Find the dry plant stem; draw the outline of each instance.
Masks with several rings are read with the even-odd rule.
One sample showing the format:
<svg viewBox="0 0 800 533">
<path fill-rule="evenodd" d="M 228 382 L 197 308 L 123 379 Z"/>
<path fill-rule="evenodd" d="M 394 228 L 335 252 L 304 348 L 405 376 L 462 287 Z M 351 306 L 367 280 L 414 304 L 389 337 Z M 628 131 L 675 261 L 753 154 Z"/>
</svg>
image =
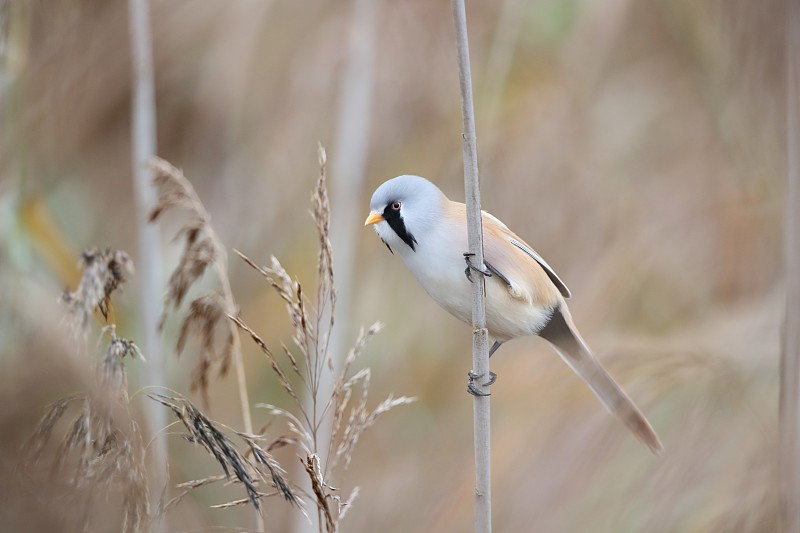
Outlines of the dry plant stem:
<svg viewBox="0 0 800 533">
<path fill-rule="evenodd" d="M 787 289 L 783 347 L 781 363 L 780 420 L 780 455 L 781 469 L 780 500 L 781 530 L 785 532 L 800 531 L 800 218 L 800 64 L 800 4 L 790 1 L 787 6 L 788 11 L 787 25 L 787 196 L 785 229 L 786 249 L 786 277 Z"/>
<path fill-rule="evenodd" d="M 156 202 L 156 195 L 151 185 L 152 171 L 147 162 L 156 154 L 156 119 L 152 44 L 148 0 L 129 0 L 129 23 L 133 61 L 132 152 L 133 177 L 136 200 L 138 247 L 138 264 L 140 271 L 141 324 L 143 329 L 144 349 L 148 356 L 147 373 L 149 385 L 158 387 L 164 385 L 163 368 L 163 356 L 158 329 L 159 311 L 161 295 L 161 249 L 158 229 L 147 223 L 147 215 Z M 156 508 L 166 483 L 167 459 L 166 440 L 163 436 L 155 438 L 151 448 L 151 486 L 152 508 Z M 147 415 L 148 435 L 156 435 L 159 429 L 166 425 L 166 413 L 151 401 L 145 408 Z M 155 526 L 156 531 L 166 526 L 160 520 Z"/>
<path fill-rule="evenodd" d="M 181 205 L 195 213 L 214 251 L 213 265 L 221 286 L 225 313 L 229 316 L 237 316 L 238 312 L 232 290 L 228 273 L 227 253 L 219 238 L 210 222 L 210 216 L 191 184 L 182 172 L 164 160 L 156 158 L 152 162 L 153 167 L 159 175 L 168 176 L 179 188 L 181 194 L 175 195 L 177 199 L 173 205 L 168 201 L 158 205 L 155 211 L 149 216 L 151 221 L 155 220 L 163 211 L 177 205 Z M 235 327 L 231 325 L 232 331 L 231 350 L 235 369 L 245 432 L 252 434 L 253 428 L 240 340 Z M 179 301 L 186 295 L 182 292 Z"/>
<path fill-rule="evenodd" d="M 319 531 L 336 532 L 345 513 L 358 493 L 355 489 L 347 499 L 343 499 L 329 481 L 328 473 L 341 463 L 345 469 L 350 462 L 360 437 L 381 415 L 398 406 L 412 403 L 413 398 L 389 396 L 372 410 L 367 409 L 370 369 L 364 368 L 350 376 L 350 370 L 368 342 L 381 328 L 377 323 L 360 333 L 352 348 L 335 370 L 330 347 L 336 304 L 336 292 L 334 287 L 333 256 L 330 240 L 330 207 L 327 194 L 326 157 L 324 148 L 319 145 L 319 176 L 311 198 L 312 208 L 311 212 L 317 231 L 319 243 L 316 302 L 308 301 L 306 292 L 297 279 L 293 279 L 273 255 L 268 266 L 260 267 L 240 252 L 235 251 L 244 261 L 266 279 L 284 302 L 294 331 L 292 342 L 300 355 L 296 358 L 290 349 L 281 343 L 285 358 L 278 359 L 261 337 L 238 316 L 228 313 L 228 318 L 248 335 L 261 350 L 281 385 L 299 410 L 297 414 L 271 404 L 256 404 L 282 420 L 291 434 L 273 440 L 267 448 L 289 444 L 297 446 L 306 475 L 310 483 L 310 494 L 317 510 L 317 527 Z M 306 391 L 298 390 L 289 376 L 293 372 Z M 328 454 L 324 466 L 317 452 L 322 447 Z M 326 378 L 331 385 L 326 392 L 320 386 Z M 322 420 L 330 419 L 330 429 L 323 429 Z"/>
<path fill-rule="evenodd" d="M 451 0 L 456 34 L 463 121 L 463 148 L 465 191 L 467 214 L 469 252 L 473 254 L 473 261 L 478 265 L 483 265 L 483 248 L 476 138 L 471 80 L 466 14 L 464 0 Z M 473 396 L 475 462 L 476 470 L 475 507 L 474 518 L 476 532 L 487 533 L 491 531 L 491 479 L 490 456 L 490 402 L 488 396 Z M 488 388 L 482 385 L 489 375 L 488 338 L 485 313 L 485 279 L 481 273 L 473 277 L 473 308 L 472 312 L 473 330 L 473 352 L 472 356 L 473 372 L 479 376 L 477 383 L 481 390 L 488 393 Z"/>
<path fill-rule="evenodd" d="M 239 395 L 245 432 L 249 434 L 253 434 L 253 427 L 243 359 L 241 348 L 241 342 L 238 334 L 233 335 L 233 361 L 238 383 Z M 227 260 L 225 254 L 220 260 L 215 263 L 218 275 L 222 286 L 223 294 L 229 313 L 233 313 L 237 310 L 227 272 Z"/>
<path fill-rule="evenodd" d="M 151 530 L 149 503 L 144 460 L 145 450 L 143 438 L 131 414 L 127 386 L 127 376 L 123 360 L 127 357 L 143 360 L 142 353 L 132 341 L 116 336 L 114 325 L 107 325 L 102 332 L 110 334 L 110 340 L 105 356 L 96 369 L 98 386 L 86 393 L 78 393 L 61 399 L 51 405 L 39 423 L 27 447 L 31 452 L 32 465 L 39 461 L 58 421 L 64 417 L 68 410 L 79 411 L 62 439 L 54 458 L 54 470 L 61 471 L 72 457 L 76 462 L 70 488 L 78 495 L 87 487 L 108 491 L 115 487 L 121 489 L 123 496 L 122 506 L 123 518 L 120 530 L 124 533 L 138 533 Z M 91 495 L 88 499 L 79 498 L 75 503 L 86 510 L 83 522 L 87 529 L 92 529 L 92 515 L 89 511 Z M 80 289 L 75 292 L 80 295 L 89 292 Z"/>
<path fill-rule="evenodd" d="M 332 174 L 332 205 L 336 208 L 332 214 L 331 237 L 332 246 L 337 252 L 334 259 L 337 282 L 337 300 L 339 327 L 330 331 L 330 356 L 334 372 L 321 372 L 317 393 L 320 398 L 330 397 L 333 389 L 333 377 L 341 366 L 347 342 L 344 332 L 352 331 L 351 312 L 356 265 L 355 260 L 355 231 L 360 229 L 359 219 L 360 193 L 364 177 L 369 144 L 370 114 L 374 81 L 374 45 L 377 15 L 381 0 L 350 0 L 351 25 L 345 69 L 339 82 L 341 95 L 337 105 L 337 125 Z M 319 419 L 316 447 L 324 476 L 328 473 L 329 444 L 332 429 L 331 418 L 323 415 Z M 318 530 L 322 521 L 320 516 L 316 517 L 317 527 L 298 515 L 293 526 L 294 532 Z M 313 399 L 306 397 L 304 401 L 310 406 Z"/>
<path fill-rule="evenodd" d="M 249 434 L 253 434 L 253 426 L 243 358 L 242 354 L 240 338 L 237 331 L 233 336 L 233 345 L 232 349 L 233 355 L 233 362 L 237 380 L 240 401 L 245 432 Z M 236 312 L 236 306 L 231 287 L 227 271 L 227 254 L 223 253 L 219 260 L 215 262 L 215 267 L 222 286 L 223 295 L 230 314 Z M 260 511 L 256 510 L 256 527 L 257 531 L 261 532 L 265 531 L 265 523 Z"/>
<path fill-rule="evenodd" d="M 168 176 L 179 189 L 179 193 L 161 200 L 150 215 L 150 221 L 155 220 L 164 210 L 180 205 L 195 213 L 197 220 L 206 234 L 209 243 L 214 252 L 213 266 L 222 289 L 222 298 L 224 302 L 224 312 L 229 316 L 236 316 L 238 312 L 231 286 L 228 271 L 227 253 L 210 222 L 210 216 L 189 181 L 182 172 L 164 160 L 156 158 L 152 161 L 152 166 L 156 171 L 158 176 Z M 231 352 L 236 376 L 245 434 L 253 434 L 253 426 L 240 339 L 235 327 L 231 323 Z M 264 531 L 264 522 L 261 513 L 256 509 L 256 523 L 258 531 Z M 185 286 L 177 299 L 178 303 L 184 298 L 186 289 Z"/>
<path fill-rule="evenodd" d="M 287 502 L 300 506 L 302 502 L 286 480 L 284 471 L 269 453 L 256 441 L 261 440 L 261 436 L 236 432 L 239 438 L 245 442 L 248 451 L 243 453 L 225 433 L 222 425 L 210 419 L 189 401 L 181 397 L 150 394 L 151 399 L 171 409 L 186 429 L 185 439 L 204 448 L 218 463 L 224 472 L 223 478 L 243 485 L 247 493 L 247 499 L 257 511 L 261 511 L 260 499 L 274 494 L 258 492 L 258 487 L 270 482 Z M 179 500 L 190 490 L 221 479 L 218 475 L 182 484 L 177 487 L 189 489 L 169 503 L 170 506 Z"/>
</svg>

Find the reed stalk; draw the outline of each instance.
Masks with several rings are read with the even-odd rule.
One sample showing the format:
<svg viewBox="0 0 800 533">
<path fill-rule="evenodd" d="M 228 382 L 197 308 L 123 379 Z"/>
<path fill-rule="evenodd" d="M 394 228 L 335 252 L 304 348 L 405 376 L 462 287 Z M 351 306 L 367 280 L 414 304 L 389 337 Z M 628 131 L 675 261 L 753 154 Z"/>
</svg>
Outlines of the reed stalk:
<svg viewBox="0 0 800 533">
<path fill-rule="evenodd" d="M 483 247 L 477 151 L 466 14 L 464 0 L 452 0 L 452 6 L 456 35 L 463 123 L 463 149 L 465 194 L 467 209 L 468 239 L 469 251 L 475 264 L 483 266 Z M 490 401 L 488 396 L 473 396 L 474 438 L 476 478 L 474 520 L 476 533 L 487 533 L 491 532 L 491 481 L 490 436 Z M 472 318 L 473 326 L 472 372 L 483 378 L 489 377 L 488 332 L 486 328 L 485 301 L 485 280 L 483 274 L 477 273 L 472 284 L 473 296 Z M 481 384 L 481 378 L 475 383 L 481 391 L 488 392 L 488 388 Z"/>
<path fill-rule="evenodd" d="M 161 247 L 158 229 L 147 222 L 147 215 L 156 203 L 156 194 L 152 186 L 152 171 L 147 162 L 157 154 L 156 116 L 152 40 L 149 4 L 148 0 L 129 0 L 129 26 L 133 66 L 132 83 L 131 137 L 133 182 L 135 195 L 138 247 L 137 264 L 139 268 L 140 314 L 144 350 L 147 354 L 147 382 L 153 386 L 163 386 L 165 382 L 162 344 L 160 340 L 158 328 L 161 300 Z M 151 447 L 150 482 L 151 507 L 156 508 L 166 485 L 167 453 L 165 438 L 157 436 L 157 432 L 167 424 L 166 412 L 151 402 L 146 402 L 147 426 L 148 435 L 155 436 Z M 161 522 L 154 524 L 157 531 L 165 526 Z"/>
<path fill-rule="evenodd" d="M 786 92 L 787 98 L 787 171 L 785 233 L 786 275 L 786 304 L 780 375 L 781 380 L 779 413 L 780 431 L 780 509 L 781 531 L 791 532 L 800 530 L 800 303 L 800 144 L 800 65 L 800 4 L 791 1 L 787 6 L 786 44 L 787 62 Z"/>
</svg>

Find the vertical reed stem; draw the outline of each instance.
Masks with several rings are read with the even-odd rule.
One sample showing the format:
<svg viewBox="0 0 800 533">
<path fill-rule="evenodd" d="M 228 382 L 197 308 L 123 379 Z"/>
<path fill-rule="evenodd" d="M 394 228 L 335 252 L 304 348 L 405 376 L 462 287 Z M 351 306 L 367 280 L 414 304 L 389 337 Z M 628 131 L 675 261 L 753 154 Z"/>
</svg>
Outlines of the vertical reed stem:
<svg viewBox="0 0 800 533">
<path fill-rule="evenodd" d="M 236 375 L 244 429 L 247 434 L 254 434 L 246 377 L 240 339 L 238 330 L 233 330 L 233 344 L 232 348 L 233 358 L 233 364 Z M 227 313 L 233 316 L 237 316 L 238 312 L 230 283 L 228 271 L 227 253 L 214 263 L 221 285 Z M 258 510 L 254 510 L 256 517 L 256 531 L 261 532 L 265 531 L 265 525 L 263 517 Z"/>
<path fill-rule="evenodd" d="M 800 64 L 800 5 L 796 1 L 787 3 L 786 38 L 787 70 L 786 74 L 787 108 L 787 169 L 785 230 L 786 278 L 786 307 L 780 375 L 781 380 L 779 413 L 780 431 L 780 509 L 781 531 L 794 532 L 800 530 L 800 281 Z"/>
<path fill-rule="evenodd" d="M 161 248 L 158 229 L 147 222 L 148 214 L 156 202 L 156 192 L 152 185 L 152 171 L 147 162 L 156 155 L 156 115 L 151 28 L 148 0 L 129 0 L 129 27 L 131 42 L 133 73 L 132 129 L 131 133 L 133 182 L 135 194 L 138 247 L 137 265 L 139 269 L 141 325 L 143 332 L 143 345 L 148 361 L 146 373 L 149 385 L 158 387 L 164 385 L 164 368 L 162 347 L 158 332 L 158 324 L 161 301 Z M 151 451 L 150 478 L 151 509 L 156 509 L 166 485 L 167 460 L 166 437 L 160 436 L 153 439 Z M 154 403 L 147 401 L 146 406 L 148 433 L 153 436 L 167 424 L 166 411 Z M 157 523 L 154 528 L 162 531 L 165 527 L 164 523 Z"/>
<path fill-rule="evenodd" d="M 483 265 L 483 243 L 476 138 L 465 6 L 463 0 L 451 0 L 456 33 L 463 122 L 463 148 L 465 191 L 467 215 L 469 252 L 473 254 L 472 261 L 477 265 Z M 473 403 L 476 480 L 474 522 L 476 533 L 491 533 L 491 473 L 490 450 L 490 402 L 488 396 L 473 396 Z M 488 334 L 486 327 L 485 304 L 485 280 L 482 274 L 473 275 L 473 345 L 472 354 L 473 372 L 479 376 L 476 384 L 480 389 L 488 393 L 488 388 L 482 385 L 489 377 Z"/>
</svg>

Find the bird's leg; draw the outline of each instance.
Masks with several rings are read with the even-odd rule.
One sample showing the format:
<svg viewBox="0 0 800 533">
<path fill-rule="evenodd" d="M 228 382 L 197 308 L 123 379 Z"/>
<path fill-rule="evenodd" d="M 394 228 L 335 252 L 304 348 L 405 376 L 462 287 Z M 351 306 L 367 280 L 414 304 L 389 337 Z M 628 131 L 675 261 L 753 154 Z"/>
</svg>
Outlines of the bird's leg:
<svg viewBox="0 0 800 533">
<path fill-rule="evenodd" d="M 482 269 L 472 264 L 471 259 L 475 254 L 467 252 L 463 253 L 467 267 L 465 270 L 465 275 L 470 282 L 473 282 L 471 275 L 471 269 L 480 272 L 487 277 L 492 277 L 493 273 L 498 275 L 506 283 L 510 285 L 509 281 L 486 263 L 487 269 Z M 481 376 L 471 371 L 468 372 L 468 380 L 467 391 L 474 396 L 489 396 L 490 393 L 481 391 L 475 385 L 475 380 Z M 496 381 L 497 377 L 496 373 L 489 371 L 489 380 L 482 386 L 490 386 Z M 496 341 L 489 352 L 489 357 L 502 343 Z"/>
<path fill-rule="evenodd" d="M 463 254 L 467 267 L 465 270 L 465 275 L 470 282 L 473 282 L 470 271 L 473 270 L 480 272 L 486 277 L 490 277 L 493 275 L 491 271 L 482 269 L 473 265 L 470 258 L 476 254 L 473 253 L 465 252 Z"/>
<path fill-rule="evenodd" d="M 475 385 L 475 380 L 481 376 L 477 374 L 470 370 L 468 373 L 468 380 L 467 389 L 468 393 L 474 396 L 488 396 L 492 395 L 488 392 L 484 392 L 478 389 Z M 483 386 L 489 386 L 496 382 L 497 377 L 496 373 L 489 371 L 489 381 L 483 384 Z"/>
<path fill-rule="evenodd" d="M 491 357 L 496 350 L 504 343 L 500 341 L 495 341 L 489 351 L 489 357 Z"/>
</svg>

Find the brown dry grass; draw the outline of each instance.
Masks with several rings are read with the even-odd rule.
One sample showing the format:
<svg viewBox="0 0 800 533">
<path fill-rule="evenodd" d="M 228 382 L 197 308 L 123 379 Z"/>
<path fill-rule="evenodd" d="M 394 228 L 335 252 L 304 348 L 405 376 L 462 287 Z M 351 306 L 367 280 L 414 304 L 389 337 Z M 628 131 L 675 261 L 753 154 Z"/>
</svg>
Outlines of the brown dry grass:
<svg viewBox="0 0 800 533">
<path fill-rule="evenodd" d="M 75 291 L 64 291 L 61 300 L 67 304 L 72 328 L 76 333 L 85 334 L 90 324 L 90 319 L 95 310 L 99 311 L 107 323 L 109 318 L 112 293 L 124 283 L 128 274 L 133 274 L 133 265 L 127 253 L 120 250 L 112 250 L 108 248 L 100 250 L 94 248 L 84 251 L 81 255 L 80 265 L 83 271 L 80 283 Z"/>
<path fill-rule="evenodd" d="M 134 342 L 116 335 L 114 323 L 103 327 L 100 334 L 109 338 L 104 357 L 95 367 L 96 386 L 87 392 L 74 393 L 58 400 L 47 408 L 26 447 L 30 455 L 29 469 L 34 469 L 40 463 L 49 463 L 56 476 L 70 469 L 68 485 L 76 490 L 75 504 L 84 510 L 86 527 L 91 529 L 91 493 L 81 489 L 110 491 L 114 488 L 122 493 L 122 531 L 134 533 L 149 530 L 151 518 L 144 460 L 145 446 L 139 426 L 131 415 L 125 358 L 143 360 L 143 355 Z M 124 272 L 132 273 L 132 263 L 125 252 L 107 249 L 101 252 L 93 249 L 82 253 L 83 275 L 79 286 L 74 292 L 65 292 L 62 298 L 67 303 L 73 331 L 78 330 L 85 335 L 88 331 L 90 318 L 96 310 L 108 321 L 112 293 L 126 280 Z M 46 447 L 59 423 L 69 413 L 76 413 L 67 427 L 54 455 L 46 455 Z"/>
<path fill-rule="evenodd" d="M 293 406 L 286 408 L 260 404 L 286 423 L 290 435 L 267 436 L 268 423 L 261 434 L 233 431 L 210 418 L 186 398 L 173 394 L 150 393 L 150 398 L 169 408 L 185 428 L 184 440 L 202 447 L 216 462 L 223 474 L 177 484 L 181 492 L 152 513 L 149 507 L 144 465 L 145 446 L 138 426 L 131 415 L 124 359 L 145 359 L 134 342 L 116 335 L 116 325 L 108 324 L 112 293 L 126 280 L 124 272 L 132 272 L 132 264 L 126 253 L 110 250 L 85 252 L 82 257 L 84 272 L 78 289 L 64 294 L 73 328 L 87 333 L 93 311 L 98 310 L 107 323 L 100 332 L 109 338 L 106 353 L 97 366 L 97 390 L 91 393 L 75 393 L 56 401 L 46 409 L 29 443 L 32 465 L 42 461 L 55 429 L 70 411 L 78 413 L 68 425 L 52 460 L 56 473 L 72 469 L 71 484 L 78 488 L 87 486 L 118 487 L 122 492 L 122 531 L 138 532 L 149 528 L 152 520 L 173 510 L 190 491 L 224 480 L 243 486 L 247 498 L 211 506 L 225 509 L 249 503 L 261 514 L 261 499 L 277 495 L 306 513 L 307 509 L 301 496 L 304 491 L 291 482 L 271 450 L 294 447 L 303 464 L 312 491 L 307 495 L 323 517 L 328 533 L 335 532 L 358 493 L 357 486 L 344 501 L 329 479 L 340 460 L 348 467 L 359 439 L 381 414 L 414 399 L 389 397 L 374 408 L 367 409 L 370 371 L 367 367 L 353 374 L 351 370 L 369 340 L 381 329 L 377 323 L 361 333 L 333 380 L 334 388 L 329 398 L 320 398 L 319 385 L 324 373 L 334 373 L 328 342 L 334 323 L 335 292 L 329 236 L 330 212 L 327 196 L 324 149 L 319 148 L 320 173 L 312 197 L 312 213 L 319 242 L 317 300 L 309 304 L 302 288 L 273 257 L 271 267 L 259 267 L 240 252 L 243 260 L 263 275 L 286 304 L 294 332 L 294 349 L 282 345 L 285 363 L 275 357 L 265 341 L 235 313 L 236 306 L 228 292 L 210 292 L 194 298 L 179 330 L 175 354 L 180 355 L 192 338 L 201 349 L 201 362 L 193 373 L 191 385 L 207 402 L 208 374 L 212 363 L 218 364 L 222 375 L 230 362 L 238 327 L 246 332 L 261 350 Z M 165 161 L 155 163 L 160 200 L 151 217 L 152 222 L 169 210 L 184 209 L 192 215 L 177 234 L 186 239 L 183 254 L 169 281 L 165 305 L 177 309 L 206 269 L 216 264 L 226 279 L 223 248 L 212 228 L 208 214 L 187 179 Z M 322 468 L 318 450 L 318 438 L 328 439 L 330 454 Z M 332 419 L 331 435 L 319 434 L 323 418 Z M 220 353 L 216 339 L 220 328 L 226 337 Z M 305 388 L 298 393 L 292 380 L 298 381 Z M 89 514 L 89 499 L 82 504 Z M 290 376 L 282 367 L 288 361 Z M 311 409 L 303 400 L 310 397 Z"/>
<path fill-rule="evenodd" d="M 155 222 L 168 212 L 181 211 L 187 214 L 188 218 L 180 227 L 175 236 L 175 240 L 183 239 L 184 247 L 178 263 L 168 280 L 164 311 L 160 322 L 162 329 L 169 308 L 177 311 L 181 306 L 191 286 L 201 279 L 208 268 L 215 268 L 224 292 L 213 291 L 202 294 L 190 302 L 188 311 L 183 319 L 176 345 L 176 352 L 179 356 L 184 350 L 191 330 L 197 331 L 200 350 L 200 356 L 192 375 L 191 389 L 201 394 L 205 405 L 209 404 L 208 389 L 212 370 L 221 376 L 225 375 L 238 348 L 238 338 L 234 329 L 225 318 L 225 314 L 235 312 L 235 305 L 230 294 L 225 250 L 211 224 L 210 216 L 191 185 L 182 172 L 163 160 L 159 159 L 153 162 L 155 184 L 158 190 L 158 202 L 149 215 L 150 222 Z M 223 329 L 223 339 L 221 343 L 217 341 L 218 332 Z"/>
<path fill-rule="evenodd" d="M 183 436 L 184 440 L 199 445 L 212 455 L 224 472 L 224 476 L 217 476 L 194 481 L 180 483 L 177 487 L 186 489 L 181 495 L 173 499 L 165 506 L 166 510 L 178 503 L 183 496 L 193 489 L 218 481 L 234 479 L 245 487 L 248 501 L 260 512 L 262 498 L 278 495 L 293 505 L 301 505 L 302 501 L 291 487 L 285 477 L 285 472 L 268 451 L 261 447 L 258 442 L 264 439 L 259 436 L 236 432 L 238 437 L 244 442 L 247 451 L 243 453 L 224 432 L 221 425 L 211 420 L 189 401 L 184 398 L 154 394 L 150 394 L 152 399 L 171 409 L 187 431 Z M 258 491 L 258 485 L 268 483 L 278 490 L 270 493 Z M 231 504 L 220 504 L 224 507 L 242 503 L 239 499 Z M 274 441 L 268 444 L 268 450 L 281 441 Z"/>
<path fill-rule="evenodd" d="M 360 334 L 353 348 L 343 358 L 341 369 L 333 378 L 334 387 L 329 397 L 321 397 L 320 384 L 325 373 L 335 373 L 328 342 L 335 322 L 335 292 L 330 241 L 330 207 L 328 202 L 325 151 L 320 145 L 318 150 L 320 170 L 311 202 L 319 249 L 318 260 L 316 302 L 309 302 L 301 285 L 272 257 L 270 267 L 260 267 L 239 251 L 239 256 L 264 277 L 286 305 L 288 316 L 293 328 L 293 349 L 281 344 L 285 361 L 279 360 L 261 337 L 239 317 L 231 295 L 213 292 L 204 294 L 193 300 L 180 328 L 175 352 L 180 355 L 190 338 L 197 337 L 203 354 L 200 363 L 193 374 L 192 385 L 207 401 L 208 373 L 212 361 L 218 361 L 224 374 L 233 341 L 226 340 L 222 358 L 215 355 L 215 338 L 221 320 L 227 316 L 226 339 L 238 338 L 230 328 L 239 328 L 248 334 L 264 355 L 278 382 L 291 400 L 291 407 L 284 408 L 269 404 L 258 404 L 283 421 L 292 437 L 236 432 L 247 448 L 243 453 L 225 433 L 220 424 L 211 420 L 187 399 L 173 395 L 151 394 L 151 398 L 169 407 L 188 432 L 183 439 L 200 446 L 215 459 L 225 474 L 179 484 L 182 493 L 166 504 L 164 510 L 172 508 L 192 490 L 223 480 L 235 481 L 244 487 L 248 498 L 215 505 L 214 508 L 228 508 L 248 502 L 260 513 L 262 498 L 278 495 L 307 512 L 299 494 L 304 491 L 289 482 L 284 469 L 268 450 L 277 447 L 293 447 L 302 461 L 311 486 L 310 498 L 321 515 L 329 533 L 336 531 L 358 492 L 358 487 L 343 501 L 329 479 L 340 460 L 348 467 L 360 436 L 383 414 L 395 407 L 413 402 L 412 398 L 390 396 L 371 410 L 367 406 L 371 371 L 367 367 L 353 374 L 350 370 L 367 343 L 381 328 L 377 323 Z M 177 234 L 185 237 L 185 247 L 179 263 L 170 279 L 165 304 L 178 309 L 191 287 L 211 265 L 218 265 L 219 279 L 226 279 L 223 247 L 210 225 L 210 218 L 187 178 L 179 171 L 161 159 L 155 165 L 161 200 L 151 215 L 152 222 L 176 207 L 188 211 L 192 217 Z M 330 453 L 322 468 L 319 454 L 319 439 L 328 439 Z M 329 435 L 322 434 L 320 428 L 326 418 L 331 420 L 333 429 Z M 270 484 L 276 490 L 265 493 L 259 486 Z M 303 388 L 298 392 L 295 382 Z"/>
<path fill-rule="evenodd" d="M 239 317 L 230 316 L 231 320 L 249 335 L 265 356 L 278 381 L 294 403 L 293 408 L 287 409 L 268 404 L 258 404 L 285 420 L 299 447 L 298 451 L 310 480 L 314 500 L 329 533 L 338 531 L 340 523 L 358 493 L 358 487 L 343 501 L 329 481 L 340 459 L 348 466 L 359 438 L 381 415 L 395 407 L 413 402 L 414 398 L 390 396 L 373 409 L 367 408 L 370 379 L 369 367 L 351 374 L 352 365 L 363 351 L 366 344 L 381 328 L 377 322 L 366 331 L 362 330 L 354 346 L 342 360 L 341 370 L 335 374 L 332 359 L 341 355 L 329 353 L 329 339 L 335 323 L 335 292 L 330 239 L 330 210 L 327 193 L 326 156 L 323 147 L 318 146 L 320 172 L 312 197 L 312 217 L 316 227 L 318 244 L 317 297 L 313 305 L 308 302 L 300 282 L 293 279 L 273 255 L 270 267 L 257 265 L 241 252 L 236 251 L 245 262 L 263 276 L 286 305 L 287 313 L 294 330 L 293 343 L 299 355 L 294 355 L 292 349 L 282 344 L 283 353 L 293 376 L 305 390 L 296 391 L 291 379 L 265 341 Z M 333 374 L 333 390 L 328 398 L 321 397 L 320 389 L 323 373 Z M 322 464 L 319 455 L 320 439 L 327 439 L 329 455 Z M 330 435 L 321 434 L 324 419 L 332 420 Z M 354 392 L 360 389 L 357 400 L 351 404 Z M 310 398 L 310 405 L 303 400 Z"/>
</svg>

